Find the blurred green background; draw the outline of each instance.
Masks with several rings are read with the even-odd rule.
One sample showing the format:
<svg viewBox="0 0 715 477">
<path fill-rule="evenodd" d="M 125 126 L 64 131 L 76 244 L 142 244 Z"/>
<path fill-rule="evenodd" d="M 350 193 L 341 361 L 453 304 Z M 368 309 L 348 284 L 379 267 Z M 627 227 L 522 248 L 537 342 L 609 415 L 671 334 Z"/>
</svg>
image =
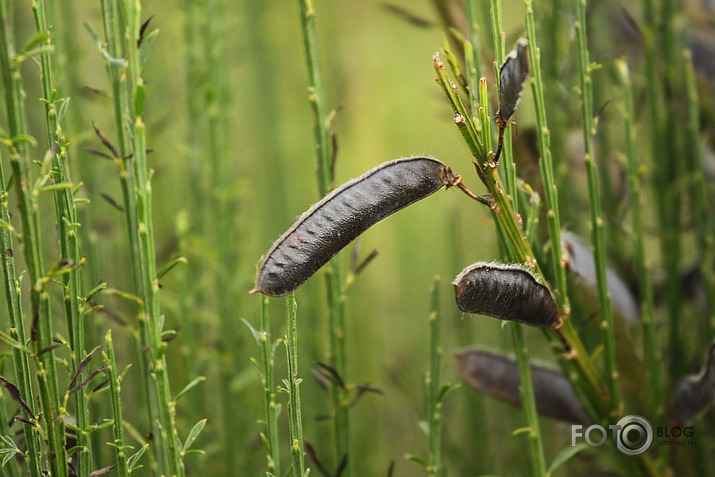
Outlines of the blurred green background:
<svg viewBox="0 0 715 477">
<path fill-rule="evenodd" d="M 297 1 L 217 1 L 197 1 L 198 9 L 215 8 L 211 14 L 187 18 L 185 1 L 144 1 L 143 14 L 160 33 L 143 74 L 147 82 L 147 126 L 153 182 L 158 267 L 182 253 L 190 262 L 162 278 L 161 301 L 168 328 L 179 328 L 168 352 L 171 387 L 175 393 L 198 374 L 208 379 L 177 404 L 178 427 L 183 436 L 202 416 L 209 421 L 197 444 L 207 454 L 187 458 L 188 475 L 264 475 L 265 453 L 258 436 L 263 428 L 263 394 L 259 374 L 250 361 L 261 353 L 242 317 L 258 329 L 260 322 L 260 297 L 249 295 L 259 258 L 298 215 L 319 199 L 314 170 L 314 142 Z M 384 475 L 394 459 L 396 476 L 423 475 L 422 467 L 404 459 L 406 454 L 426 455 L 428 440 L 418 424 L 426 418 L 425 376 L 428 366 L 429 292 L 434 276 L 440 276 L 444 382 L 461 382 L 451 352 L 474 344 L 510 352 L 512 339 L 497 320 L 464 315 L 454 306 L 451 280 L 465 265 L 499 257 L 495 228 L 486 209 L 455 190 L 442 191 L 375 226 L 360 238 L 361 257 L 378 248 L 379 256 L 358 277 L 350 291 L 347 309 L 348 382 L 379 387 L 386 395 L 366 394 L 351 411 L 351 465 L 356 475 Z M 329 109 L 340 108 L 333 122 L 338 141 L 336 186 L 387 160 L 414 155 L 432 155 L 452 167 L 476 193 L 483 193 L 447 104 L 434 80 L 432 57 L 445 39 L 433 2 L 390 1 L 435 24 L 426 28 L 416 27 L 378 1 L 353 2 L 316 0 L 315 4 Z M 71 100 L 64 130 L 71 143 L 73 175 L 85 183 L 84 193 L 92 202 L 82 206 L 85 289 L 102 279 L 115 289 L 130 289 L 131 281 L 124 217 L 102 195 L 121 201 L 116 165 L 81 149 L 102 147 L 91 129 L 94 121 L 110 138 L 114 138 L 112 106 L 103 58 L 83 24 L 103 30 L 99 1 L 67 0 L 56 4 L 57 17 L 55 62 L 61 70 L 57 80 Z M 443 426 L 445 464 L 449 475 L 527 474 L 526 437 L 511 432 L 526 424 L 520 410 L 477 394 L 464 384 L 446 403 Z M 310 365 L 327 359 L 328 336 L 324 281 L 320 272 L 296 292 L 305 435 L 329 468 L 334 468 L 331 422 L 315 418 L 332 413 L 330 398 L 311 376 Z M 107 328 L 113 327 L 120 368 L 136 361 L 136 319 L 128 305 L 114 296 L 101 296 L 96 300 L 129 325 L 124 327 L 102 312 L 89 316 L 87 350 L 101 343 Z M 588 230 L 584 196 L 567 193 L 583 185 L 582 171 L 566 158 L 557 158 L 557 181 L 565 187 L 563 223 L 583 233 Z M 142 436 L 148 432 L 138 366 L 132 367 L 121 390 L 126 418 Z M 27 61 L 23 67 L 31 135 L 42 139 L 44 123 L 36 64 Z M 565 125 L 579 116 L 574 76 L 557 87 L 549 111 Z M 219 116 L 220 149 L 226 161 L 220 188 L 210 184 L 212 158 L 207 147 L 206 119 L 213 113 Z M 231 247 L 230 256 L 217 249 L 211 226 L 212 202 L 217 199 L 227 207 Z M 570 425 L 543 420 L 547 462 L 570 443 Z M 503 2 L 507 50 L 523 33 L 524 3 L 517 0 Z M 595 448 L 565 466 L 560 476 L 610 467 Z M 16 33 L 19 44 L 34 33 L 30 1 L 15 1 Z M 532 356 L 546 363 L 554 360 L 539 330 L 524 329 Z M 564 73 L 573 72 L 574 45 L 566 27 L 558 63 Z M 519 130 L 528 131 L 534 122 L 529 88 L 517 116 Z M 96 434 L 97 468 L 111 463 L 108 432 Z M 283 299 L 272 299 L 273 338 L 284 334 Z M 226 416 L 219 395 L 228 374 L 233 415 Z M 287 468 L 287 414 L 283 395 L 281 450 Z M 54 225 L 48 220 L 44 229 L 48 256 L 53 256 Z M 93 420 L 108 417 L 109 409 L 99 398 L 92 405 Z M 189 100 L 194 98 L 203 112 L 198 121 L 190 122 Z M 284 348 L 277 348 L 278 378 L 286 376 Z M 349 268 L 352 245 L 336 257 L 343 271 Z M 570 129 L 553 131 L 555 144 L 568 144 Z M 527 132 L 515 137 L 515 150 L 529 151 Z M 491 36 L 485 23 L 483 54 L 491 59 Z M 594 61 L 610 62 L 614 51 L 593 52 Z M 197 54 L 199 69 L 187 72 L 188 55 Z M 214 94 L 220 101 L 207 111 L 206 97 Z M 195 44 L 187 44 L 187 28 L 195 29 Z M 595 35 L 609 36 L 606 20 Z M 234 435 L 228 447 L 224 436 L 228 427 Z M 42 143 L 35 151 L 39 159 L 47 147 Z M 182 221 L 189 224 L 186 234 L 176 225 Z M 571 10 L 564 8 L 564 22 L 570 21 Z M 620 124 L 619 114 L 606 118 Z"/>
</svg>

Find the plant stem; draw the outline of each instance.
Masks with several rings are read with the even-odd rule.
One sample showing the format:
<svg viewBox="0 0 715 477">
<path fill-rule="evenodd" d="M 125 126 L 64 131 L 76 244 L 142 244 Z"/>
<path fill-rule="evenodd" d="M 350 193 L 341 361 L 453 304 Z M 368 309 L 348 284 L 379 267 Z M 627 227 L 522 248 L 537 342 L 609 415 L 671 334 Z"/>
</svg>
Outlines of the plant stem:
<svg viewBox="0 0 715 477">
<path fill-rule="evenodd" d="M 524 340 L 523 333 L 523 325 L 516 323 L 510 323 L 512 331 L 512 336 L 518 364 L 520 384 L 520 395 L 529 430 L 528 435 L 529 444 L 533 474 L 536 476 L 546 476 L 546 468 L 544 455 L 543 442 L 541 436 L 531 373 L 531 368 L 529 364 L 529 353 Z"/>
<path fill-rule="evenodd" d="M 301 23 L 306 63 L 309 79 L 310 101 L 314 115 L 314 138 L 316 146 L 316 173 L 320 197 L 324 196 L 333 186 L 333 164 L 331 134 L 323 84 L 316 28 L 316 15 L 311 0 L 299 0 Z M 334 367 L 344 382 L 348 382 L 347 366 L 345 312 L 345 295 L 341 293 L 341 281 L 339 267 L 334 259 L 325 268 L 329 317 L 330 353 Z M 334 442 L 336 463 L 349 454 L 350 441 L 349 404 L 350 400 L 348 387 L 334 386 L 332 394 L 333 407 L 335 411 L 334 424 Z M 344 472 L 345 477 L 351 476 L 351 460 Z"/>
<path fill-rule="evenodd" d="M 14 230 L 3 227 L 0 231 L 0 245 L 5 252 L 0 255 L 0 259 L 2 263 L 3 282 L 10 323 L 10 335 L 21 343 L 27 343 L 22 316 L 20 284 L 16 279 L 13 244 L 12 242 Z M 28 354 L 14 347 L 12 353 L 14 373 L 21 399 L 28 405 L 35 415 L 35 400 L 30 379 L 30 366 Z M 30 423 L 22 422 L 29 460 L 28 464 L 31 477 L 38 477 L 42 474 L 40 466 L 40 437 L 37 428 Z M 2 165 L 3 159 L 0 153 L 0 217 L 5 223 L 10 224 L 10 219 L 8 203 L 9 197 Z M 0 21 L 4 22 L 4 17 L 0 17 Z"/>
<path fill-rule="evenodd" d="M 528 437 L 532 469 L 534 476 L 546 476 L 546 470 L 543 446 L 536 408 L 528 350 L 524 341 L 522 325 L 515 323 L 511 327 L 515 351 L 517 358 L 520 380 L 520 391 L 523 408 L 529 430 Z M 508 130 L 504 132 L 504 146 L 502 152 L 501 166 L 506 178 L 506 192 L 514 214 L 517 214 L 516 170 L 513 161 L 511 139 L 511 128 L 507 126 Z M 499 76 L 497 66 L 503 64 L 505 55 L 504 34 L 502 29 L 501 12 L 501 0 L 491 0 L 491 22 L 494 41 L 496 63 L 495 68 L 495 75 L 499 89 Z M 519 260 L 524 258 L 511 253 L 507 253 L 509 260 Z M 504 249 L 511 252 L 514 247 L 504 244 Z M 521 240 L 526 244 L 526 248 L 530 249 L 528 242 L 522 235 Z M 504 238 L 503 234 L 499 237 Z"/>
<path fill-rule="evenodd" d="M 515 213 L 518 213 L 518 207 L 516 183 L 516 168 L 513 160 L 512 147 L 511 127 L 508 123 L 504 132 L 503 147 L 501 156 L 503 159 L 499 161 L 505 180 L 506 193 L 509 198 L 512 207 Z M 491 0 L 491 22 L 495 53 L 495 76 L 497 84 L 497 90 L 500 86 L 499 65 L 503 64 L 505 57 L 505 35 L 502 24 L 501 5 L 501 0 Z"/>
<path fill-rule="evenodd" d="M 647 257 L 643 219 L 641 184 L 642 171 L 637 158 L 633 116 L 633 102 L 632 89 L 628 67 L 624 60 L 617 60 L 616 65 L 622 86 L 625 138 L 628 169 L 628 177 L 630 188 L 630 205 L 632 213 L 632 222 L 635 245 L 639 287 L 641 293 L 640 316 L 643 331 L 644 353 L 649 375 L 649 386 L 653 413 L 656 427 L 665 425 L 664 393 L 661 376 L 662 370 L 655 330 L 654 313 L 653 287 L 651 282 L 649 261 Z"/>
<path fill-rule="evenodd" d="M 146 90 L 141 74 L 138 45 L 140 37 L 141 17 L 142 5 L 140 0 L 126 0 L 124 6 L 125 19 L 127 23 L 125 49 L 128 54 L 128 73 L 132 90 L 133 104 L 133 161 L 136 184 L 137 222 L 142 269 L 143 307 L 139 320 L 146 321 L 148 331 L 147 335 L 148 341 L 142 344 L 149 347 L 152 375 L 156 387 L 160 426 L 164 447 L 162 451 L 167 457 L 170 476 L 184 476 L 184 466 L 181 458 L 180 443 L 175 423 L 175 410 L 169 383 L 165 354 L 167 346 L 161 339 L 163 318 L 161 314 L 159 299 L 159 288 L 156 270 L 156 262 L 152 213 L 151 182 L 151 173 L 148 168 L 147 162 L 145 125 L 143 121 L 144 104 L 146 99 Z"/>
<path fill-rule="evenodd" d="M 127 447 L 124 436 L 124 428 L 120 398 L 121 386 L 121 382 L 118 378 L 117 373 L 117 368 L 111 331 L 112 329 L 108 330 L 105 338 L 106 348 L 104 359 L 107 366 L 106 373 L 109 380 L 109 385 L 112 401 L 113 421 L 114 448 L 115 450 L 117 475 L 120 477 L 128 477 L 129 473 L 127 463 L 127 457 L 125 451 Z"/>
<path fill-rule="evenodd" d="M 587 174 L 592 232 L 592 241 L 597 280 L 600 311 L 602 319 L 601 323 L 606 381 L 611 397 L 611 418 L 621 413 L 621 401 L 618 374 L 616 367 L 614 330 L 610 295 L 608 289 L 606 274 L 606 249 L 604 241 L 604 225 L 601 210 L 598 171 L 596 167 L 593 146 L 593 135 L 595 134 L 592 115 L 592 82 L 591 77 L 592 67 L 590 63 L 586 35 L 586 0 L 577 0 L 578 18 L 574 25 L 577 35 L 579 50 L 579 74 L 580 78 L 582 122 L 585 152 L 584 160 Z"/>
<path fill-rule="evenodd" d="M 48 279 L 44 274 L 37 196 L 39 192 L 34 186 L 31 175 L 28 141 L 18 141 L 10 144 L 10 160 L 15 182 L 21 217 L 24 255 L 29 274 L 31 311 L 34 325 L 31 338 L 34 352 L 39 358 L 36 366 L 40 392 L 40 403 L 51 455 L 49 463 L 53 476 L 62 477 L 67 475 L 67 460 L 64 446 L 65 434 L 56 373 L 55 354 L 51 347 L 53 335 L 49 298 L 46 289 Z M 15 53 L 14 35 L 11 29 L 10 6 L 6 0 L 0 0 L 0 51 L 0 66 L 2 71 L 10 136 L 15 139 L 27 134 L 20 65 L 23 59 Z M 28 382 L 21 384 L 26 394 L 30 389 L 29 375 L 27 375 Z M 16 329 L 20 336 L 24 334 L 22 323 L 18 321 Z M 29 465 L 34 473 L 40 464 L 39 459 Z M 30 436 L 31 447 L 37 442 L 35 436 Z M 15 373 L 23 372 L 27 369 L 23 364 Z M 17 302 L 16 311 L 21 311 Z M 40 456 L 36 451 L 35 459 Z"/>
<path fill-rule="evenodd" d="M 540 50 L 537 44 L 536 39 L 532 1 L 528 0 L 526 4 L 526 23 L 529 58 L 529 62 L 531 66 L 531 78 L 530 82 L 534 101 L 537 124 L 537 132 L 541 159 L 539 163 L 546 198 L 547 212 L 547 222 L 551 244 L 550 248 L 556 287 L 555 294 L 563 320 L 570 321 L 570 308 L 567 289 L 566 272 L 561 243 L 561 227 L 558 198 L 558 190 L 554 179 L 553 164 L 550 143 L 550 132 L 547 121 L 542 79 Z"/>
<path fill-rule="evenodd" d="M 291 452 L 294 477 L 305 477 L 306 473 L 304 461 L 304 443 L 303 439 L 301 397 L 299 388 L 301 380 L 298 376 L 298 352 L 297 329 L 297 306 L 293 292 L 286 299 L 286 316 L 287 336 L 283 337 L 287 352 L 287 360 L 289 377 L 286 384 L 289 395 L 289 411 Z"/>
<path fill-rule="evenodd" d="M 112 97 L 114 104 L 114 115 L 117 137 L 117 151 L 118 155 L 115 159 L 119 174 L 130 252 L 133 290 L 137 296 L 143 296 L 143 266 L 139 243 L 135 172 L 133 166 L 135 159 L 131 153 L 132 147 L 127 120 L 130 116 L 130 108 L 126 54 L 123 40 L 128 31 L 120 13 L 120 0 L 101 0 L 106 44 L 105 62 L 112 91 Z M 164 475 L 167 465 L 164 454 L 156 450 L 163 448 L 163 439 L 159 425 L 159 413 L 155 387 L 151 374 L 151 357 L 142 349 L 148 349 L 149 332 L 146 320 L 142 319 L 139 323 L 139 340 L 136 344 L 147 407 L 147 414 L 154 438 L 151 450 L 155 457 L 150 463 L 155 466 L 157 461 L 160 467 L 154 471 Z"/>
<path fill-rule="evenodd" d="M 268 447 L 267 462 L 267 469 L 270 474 L 277 476 L 281 476 L 280 467 L 280 451 L 278 437 L 278 410 L 276 400 L 276 390 L 273 383 L 274 369 L 274 361 L 273 344 L 271 340 L 269 313 L 269 298 L 266 296 L 262 296 L 262 322 L 261 343 L 263 362 L 263 371 L 262 376 L 264 388 L 265 402 L 265 409 L 267 428 L 267 443 Z"/>
<path fill-rule="evenodd" d="M 475 13 L 474 0 L 465 0 L 465 11 L 468 25 L 468 40 L 465 46 L 465 54 L 466 72 L 468 81 L 470 96 L 470 103 L 471 113 L 474 119 L 477 113 L 479 105 L 478 94 L 478 84 L 479 78 L 483 76 L 482 71 L 482 61 L 480 49 L 481 45 L 478 33 L 478 25 Z"/>
<path fill-rule="evenodd" d="M 60 259 L 76 268 L 62 275 L 64 293 L 65 315 L 69 332 L 69 338 L 72 355 L 71 372 L 75 373 L 86 354 L 84 347 L 84 324 L 81 309 L 81 296 L 80 256 L 77 231 L 78 227 L 73 188 L 58 189 L 54 194 L 57 223 L 60 241 Z M 57 150 L 53 156 L 53 178 L 55 183 L 72 183 L 67 146 L 58 114 L 57 104 L 62 104 L 53 83 L 52 67 L 49 50 L 45 50 L 40 57 L 43 101 L 46 113 L 48 142 L 52 147 L 57 146 Z M 92 458 L 91 441 L 86 431 L 90 423 L 86 389 L 82 387 L 74 393 L 75 410 L 77 426 L 82 432 L 77 432 L 76 440 L 79 447 L 77 473 L 79 477 L 87 477 L 92 470 Z M 37 33 L 49 33 L 46 21 L 44 0 L 35 0 L 33 7 Z M 50 46 L 51 42 L 49 38 L 43 45 Z M 86 373 L 82 373 L 79 379 L 83 379 Z"/>
<path fill-rule="evenodd" d="M 429 317 L 430 331 L 430 368 L 426 380 L 428 395 L 428 404 L 429 452 L 428 475 L 432 477 L 439 477 L 444 475 L 441 448 L 441 412 L 442 404 L 439 400 L 441 386 L 440 379 L 440 374 L 442 350 L 440 334 L 439 291 L 440 278 L 435 276 L 431 293 L 431 312 Z"/>
</svg>

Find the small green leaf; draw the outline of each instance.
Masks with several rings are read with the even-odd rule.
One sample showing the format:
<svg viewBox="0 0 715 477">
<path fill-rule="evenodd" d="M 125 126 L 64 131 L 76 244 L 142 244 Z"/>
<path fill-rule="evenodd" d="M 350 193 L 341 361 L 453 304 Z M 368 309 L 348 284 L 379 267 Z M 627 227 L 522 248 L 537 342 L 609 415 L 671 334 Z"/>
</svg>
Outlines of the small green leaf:
<svg viewBox="0 0 715 477">
<path fill-rule="evenodd" d="M 85 303 L 86 302 L 88 301 L 98 293 L 103 290 L 107 288 L 107 283 L 105 282 L 101 282 L 97 285 L 89 292 L 87 294 L 84 298 Z"/>
<path fill-rule="evenodd" d="M 69 104 L 70 98 L 68 97 L 59 101 L 59 107 L 57 115 L 57 123 L 61 123 L 63 118 L 65 115 Z"/>
<path fill-rule="evenodd" d="M 241 318 L 241 319 L 245 325 L 249 328 L 257 344 L 260 345 L 263 337 L 263 334 L 255 329 L 245 318 Z"/>
<path fill-rule="evenodd" d="M 185 264 L 189 262 L 184 256 L 180 256 L 175 258 L 168 263 L 161 269 L 157 275 L 157 279 L 160 279 L 169 271 L 175 266 L 180 263 Z"/>
<path fill-rule="evenodd" d="M 18 341 L 13 338 L 9 335 L 1 331 L 0 332 L 0 340 L 11 347 L 19 350 L 29 354 L 32 354 L 31 350 L 30 350 Z"/>
<path fill-rule="evenodd" d="M 136 470 L 140 469 L 143 466 L 137 466 L 138 462 L 144 454 L 148 448 L 149 444 L 145 444 L 134 454 L 127 459 L 127 463 L 129 468 L 129 472 L 131 473 Z"/>
<path fill-rule="evenodd" d="M 528 427 L 522 427 L 513 431 L 512 434 L 514 436 L 525 433 L 532 435 L 534 435 L 532 428 Z"/>
<path fill-rule="evenodd" d="M 141 43 L 139 55 L 140 67 L 140 72 L 142 71 L 146 62 L 147 58 L 152 46 L 158 35 L 159 31 L 158 29 L 154 30 L 144 37 Z"/>
<path fill-rule="evenodd" d="M 189 433 L 187 438 L 182 447 L 182 454 L 186 455 L 187 452 L 196 439 L 199 435 L 203 429 L 208 419 L 202 419 L 196 423 Z"/>
<path fill-rule="evenodd" d="M 583 450 L 589 447 L 587 444 L 582 443 L 575 446 L 571 446 L 567 447 L 560 452 L 554 459 L 550 467 L 547 472 L 547 475 L 549 475 L 559 467 L 569 460 L 578 453 Z"/>
<path fill-rule="evenodd" d="M 406 459 L 417 463 L 425 467 L 428 467 L 428 463 L 423 459 L 417 456 L 409 454 L 406 454 L 405 457 Z"/>
<path fill-rule="evenodd" d="M 177 394 L 174 399 L 174 402 L 176 402 L 188 392 L 200 383 L 206 380 L 207 379 L 203 376 L 198 376 L 191 381 L 178 393 Z"/>
<path fill-rule="evenodd" d="M 71 189 L 75 186 L 71 183 L 67 182 L 61 182 L 63 183 L 58 183 L 47 186 L 41 187 L 38 191 L 42 193 L 47 192 L 52 192 Z"/>
<path fill-rule="evenodd" d="M 25 55 L 36 46 L 41 44 L 50 39 L 50 35 L 49 32 L 44 31 L 42 32 L 38 32 L 33 35 L 23 47 L 20 51 L 20 54 Z"/>
<path fill-rule="evenodd" d="M 137 118 L 142 116 L 144 110 L 146 99 L 146 89 L 143 83 L 140 83 L 136 85 L 134 97 L 134 106 L 135 114 Z"/>
<path fill-rule="evenodd" d="M 15 136 L 11 139 L 14 145 L 28 144 L 32 147 L 37 147 L 37 140 L 33 136 L 26 134 L 20 134 Z"/>
<path fill-rule="evenodd" d="M 12 449 L 5 455 L 2 461 L 2 467 L 4 467 L 7 462 L 8 462 L 17 454 L 18 450 L 16 449 Z"/>
</svg>

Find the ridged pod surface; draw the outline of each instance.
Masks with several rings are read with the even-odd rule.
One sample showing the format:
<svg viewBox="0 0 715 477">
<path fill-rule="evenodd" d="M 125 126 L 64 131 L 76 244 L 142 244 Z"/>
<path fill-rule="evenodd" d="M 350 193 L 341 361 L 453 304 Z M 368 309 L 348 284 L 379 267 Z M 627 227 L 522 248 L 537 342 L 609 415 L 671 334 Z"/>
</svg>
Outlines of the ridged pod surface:
<svg viewBox="0 0 715 477">
<path fill-rule="evenodd" d="M 460 372 L 469 385 L 479 391 L 509 403 L 516 406 L 522 406 L 519 387 L 520 381 L 517 362 L 502 355 L 483 350 L 467 350 L 454 353 Z M 566 422 L 586 424 L 590 422 L 582 408 L 580 402 L 567 378 L 562 374 L 555 370 L 532 364 L 531 369 L 532 380 L 537 410 L 539 414 Z"/>
<path fill-rule="evenodd" d="M 268 250 L 259 269 L 256 285 L 250 293 L 259 292 L 272 296 L 283 296 L 294 290 L 309 278 L 338 252 L 374 224 L 405 207 L 432 194 L 444 186 L 456 184 L 459 178 L 445 165 L 438 160 L 426 157 L 412 157 L 386 162 L 331 192 L 302 215 Z"/>
<path fill-rule="evenodd" d="M 454 281 L 456 303 L 463 312 L 486 315 L 503 320 L 516 321 L 533 326 L 548 327 L 556 325 L 558 321 L 558 308 L 549 288 L 538 281 L 532 273 L 518 266 L 482 262 L 478 262 L 464 269 Z"/>
</svg>

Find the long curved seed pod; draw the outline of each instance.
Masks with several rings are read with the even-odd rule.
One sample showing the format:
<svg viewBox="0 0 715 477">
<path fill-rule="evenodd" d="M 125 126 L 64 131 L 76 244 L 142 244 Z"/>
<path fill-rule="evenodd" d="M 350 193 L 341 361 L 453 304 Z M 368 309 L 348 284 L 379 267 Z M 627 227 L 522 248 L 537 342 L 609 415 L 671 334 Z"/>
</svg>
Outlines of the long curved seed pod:
<svg viewBox="0 0 715 477">
<path fill-rule="evenodd" d="M 550 289 L 542 283 L 529 271 L 519 266 L 482 262 L 477 262 L 463 270 L 454 281 L 456 303 L 463 312 L 486 315 L 503 320 L 517 321 L 533 326 L 549 327 L 558 324 L 558 309 Z"/>
<path fill-rule="evenodd" d="M 484 350 L 466 350 L 456 352 L 455 357 L 461 374 L 470 386 L 481 392 L 516 406 L 521 406 L 521 401 L 519 389 L 520 383 L 517 363 L 507 357 Z M 582 408 L 580 402 L 567 378 L 556 370 L 531 364 L 531 372 L 537 411 L 541 415 L 566 422 L 585 424 L 590 422 Z"/>
<path fill-rule="evenodd" d="M 561 236 L 562 248 L 566 251 L 568 258 L 567 270 L 577 276 L 587 287 L 591 289 L 593 294 L 597 294 L 597 286 L 596 271 L 593 253 L 589 245 L 581 238 L 570 232 L 563 232 Z M 613 309 L 630 324 L 638 323 L 640 314 L 638 303 L 623 280 L 612 268 L 608 267 L 606 272 L 607 278 L 607 288 L 612 300 Z"/>
<path fill-rule="evenodd" d="M 689 425 L 698 415 L 715 401 L 715 343 L 709 349 L 708 361 L 704 369 L 697 375 L 685 377 L 679 384 L 676 391 L 674 402 L 674 418 L 677 426 Z"/>
<path fill-rule="evenodd" d="M 251 293 L 259 292 L 272 296 L 283 296 L 300 286 L 339 251 L 374 224 L 405 207 L 432 194 L 444 186 L 457 185 L 460 178 L 438 160 L 426 157 L 412 157 L 386 162 L 331 192 L 302 215 L 269 249 L 259 269 L 256 284 Z"/>
</svg>

